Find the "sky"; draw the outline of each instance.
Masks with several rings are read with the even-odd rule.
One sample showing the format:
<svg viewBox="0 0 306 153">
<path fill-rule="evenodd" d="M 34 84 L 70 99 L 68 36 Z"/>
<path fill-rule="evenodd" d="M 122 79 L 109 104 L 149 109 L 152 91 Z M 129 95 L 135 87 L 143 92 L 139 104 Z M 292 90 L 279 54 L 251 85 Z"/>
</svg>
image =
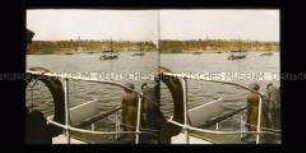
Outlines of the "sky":
<svg viewBox="0 0 306 153">
<path fill-rule="evenodd" d="M 26 14 L 27 14 L 27 28 L 35 32 L 34 40 L 59 40 L 78 39 L 79 36 L 81 40 L 82 39 L 104 39 L 127 40 L 153 40 L 157 38 L 157 12 L 150 10 L 131 11 L 123 10 L 61 10 L 52 9 L 48 10 L 28 10 Z"/>
<path fill-rule="evenodd" d="M 35 32 L 34 40 L 64 40 L 81 38 L 82 39 L 93 39 L 97 40 L 101 39 L 130 40 L 134 41 L 143 40 L 156 42 L 159 36 L 161 39 L 177 39 L 181 40 L 194 39 L 243 39 L 265 41 L 279 41 L 280 31 L 279 10 L 224 10 L 220 9 L 182 10 L 159 10 L 160 17 L 158 17 L 158 10 L 81 10 L 49 9 L 39 10 L 27 10 L 26 23 L 28 28 Z M 160 20 L 160 36 L 158 34 L 158 18 Z"/>
</svg>

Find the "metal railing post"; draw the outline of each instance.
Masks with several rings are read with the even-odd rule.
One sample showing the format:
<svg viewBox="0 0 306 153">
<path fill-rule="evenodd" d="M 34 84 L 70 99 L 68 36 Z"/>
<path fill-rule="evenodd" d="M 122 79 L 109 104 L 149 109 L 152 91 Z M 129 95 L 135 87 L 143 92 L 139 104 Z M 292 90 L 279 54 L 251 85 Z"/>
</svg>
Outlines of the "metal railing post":
<svg viewBox="0 0 306 153">
<path fill-rule="evenodd" d="M 95 124 L 93 122 L 91 125 L 91 130 L 94 131 L 95 131 Z"/>
<path fill-rule="evenodd" d="M 135 144 L 139 144 L 139 135 L 141 123 L 140 124 L 141 118 L 141 100 L 142 100 L 141 96 L 138 95 L 138 103 L 137 112 L 137 116 L 136 131 L 136 135 Z M 141 95 L 143 94 L 141 93 L 140 93 Z"/>
<path fill-rule="evenodd" d="M 257 124 L 256 133 L 257 131 L 256 136 L 256 144 L 259 144 L 260 143 L 260 139 L 261 133 L 260 134 L 261 130 L 261 123 L 262 109 L 262 99 L 260 95 L 259 96 L 259 104 L 258 113 Z"/>
<path fill-rule="evenodd" d="M 217 122 L 216 125 L 216 130 L 219 130 L 219 122 Z"/>
<path fill-rule="evenodd" d="M 118 111 L 116 111 L 116 112 L 115 116 L 116 114 L 115 121 L 115 130 L 117 133 L 120 129 L 119 130 L 120 126 L 118 122 L 118 114 L 119 116 Z M 117 135 L 116 133 L 115 138 L 118 139 L 118 134 Z"/>
<path fill-rule="evenodd" d="M 240 114 L 240 133 L 241 131 L 240 138 L 244 137 L 243 136 L 243 132 L 242 134 L 243 128 L 243 110 Z"/>
<path fill-rule="evenodd" d="M 33 107 L 34 103 L 34 94 L 33 87 L 31 87 L 30 91 L 31 89 L 31 106 L 30 107 L 32 108 L 28 111 L 33 111 L 31 109 L 33 109 L 34 105 Z"/>
<path fill-rule="evenodd" d="M 185 78 L 183 78 L 183 95 L 184 111 L 184 128 L 185 132 L 184 130 L 186 141 L 187 145 L 188 144 L 190 143 L 189 136 L 189 131 L 187 127 L 188 125 L 188 115 L 187 100 L 188 100 L 187 97 L 187 79 Z"/>
<path fill-rule="evenodd" d="M 69 129 L 67 127 L 69 127 L 70 118 L 69 115 L 69 81 L 68 79 L 64 79 L 64 83 L 65 99 L 65 123 L 66 127 L 65 132 L 66 133 L 67 143 L 70 144 L 70 136 Z"/>
</svg>

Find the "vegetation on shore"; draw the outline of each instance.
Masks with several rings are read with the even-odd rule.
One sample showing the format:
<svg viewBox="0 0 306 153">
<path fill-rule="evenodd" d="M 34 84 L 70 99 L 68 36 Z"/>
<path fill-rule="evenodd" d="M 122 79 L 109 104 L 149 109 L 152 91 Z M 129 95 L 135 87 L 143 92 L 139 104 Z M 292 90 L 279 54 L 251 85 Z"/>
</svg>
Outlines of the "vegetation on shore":
<svg viewBox="0 0 306 153">
<path fill-rule="evenodd" d="M 28 53 L 29 54 L 58 54 L 70 52 L 100 52 L 108 50 L 119 51 L 139 51 L 140 47 L 142 51 L 152 51 L 156 50 L 156 47 L 153 42 L 149 41 L 140 42 L 124 41 L 96 41 L 92 40 L 82 41 L 75 41 L 72 40 L 68 41 L 33 41 L 29 48 Z"/>
<path fill-rule="evenodd" d="M 112 41 L 108 40 L 104 41 L 88 40 L 77 41 L 75 40 L 69 40 L 67 41 L 33 41 L 27 53 L 30 54 L 61 54 L 69 52 L 101 52 L 105 50 L 110 50 L 111 48 L 115 51 L 123 52 L 124 51 L 139 51 L 140 49 L 145 52 L 150 51 L 156 51 L 158 46 L 151 41 L 145 41 L 141 42 L 133 41 Z M 248 51 L 279 51 L 279 44 L 276 42 L 249 41 L 241 40 L 225 40 L 221 39 L 209 40 L 203 40 L 200 39 L 196 40 L 160 40 L 160 51 L 163 53 L 175 53 L 193 51 L 223 51 L 238 50 L 240 49 Z"/>
<path fill-rule="evenodd" d="M 208 40 L 204 40 L 198 39 L 200 40 L 189 40 L 185 41 L 173 40 L 165 40 L 161 41 L 160 48 L 161 52 L 170 53 L 186 52 L 190 51 L 194 52 L 195 51 L 227 51 L 236 50 L 257 51 L 279 51 L 279 44 L 276 42 L 251 41 L 239 40 L 226 40 L 220 39 Z"/>
</svg>

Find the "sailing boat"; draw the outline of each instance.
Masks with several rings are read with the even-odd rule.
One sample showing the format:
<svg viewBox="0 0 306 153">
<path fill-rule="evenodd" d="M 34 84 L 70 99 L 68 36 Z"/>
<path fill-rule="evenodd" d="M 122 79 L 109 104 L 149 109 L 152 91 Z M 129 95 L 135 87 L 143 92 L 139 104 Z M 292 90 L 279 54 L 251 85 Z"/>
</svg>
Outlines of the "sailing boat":
<svg viewBox="0 0 306 153">
<path fill-rule="evenodd" d="M 66 52 L 64 52 L 64 55 L 73 55 L 74 53 L 74 49 L 70 47 L 70 50 Z M 71 42 L 70 41 L 70 43 L 71 43 Z"/>
<path fill-rule="evenodd" d="M 141 44 L 143 43 L 139 42 L 139 52 L 134 53 L 132 56 L 144 56 L 144 52 L 142 52 L 143 49 Z"/>
<path fill-rule="evenodd" d="M 73 52 L 71 51 L 67 52 L 65 52 L 64 55 L 73 55 Z"/>
<path fill-rule="evenodd" d="M 201 39 L 199 39 L 198 44 L 198 46 L 200 46 L 198 49 L 201 51 L 196 51 L 192 53 L 195 55 L 199 55 L 203 53 L 202 51 L 201 44 Z"/>
<path fill-rule="evenodd" d="M 228 60 L 231 60 L 244 59 L 246 58 L 246 50 L 242 50 L 241 47 L 241 42 L 239 48 L 238 50 L 233 50 L 229 51 L 231 52 L 231 54 L 228 58 Z M 238 41 L 242 42 L 240 40 Z"/>
<path fill-rule="evenodd" d="M 273 52 L 267 52 L 260 54 L 260 56 L 272 56 L 273 54 Z"/>
<path fill-rule="evenodd" d="M 112 40 L 111 38 L 110 44 L 111 48 L 110 46 L 110 50 L 108 50 L 102 51 L 103 55 L 99 57 L 101 58 L 98 59 L 103 60 L 111 60 L 119 58 L 118 57 L 118 55 L 113 53 L 115 53 L 113 50 L 113 45 Z"/>
</svg>

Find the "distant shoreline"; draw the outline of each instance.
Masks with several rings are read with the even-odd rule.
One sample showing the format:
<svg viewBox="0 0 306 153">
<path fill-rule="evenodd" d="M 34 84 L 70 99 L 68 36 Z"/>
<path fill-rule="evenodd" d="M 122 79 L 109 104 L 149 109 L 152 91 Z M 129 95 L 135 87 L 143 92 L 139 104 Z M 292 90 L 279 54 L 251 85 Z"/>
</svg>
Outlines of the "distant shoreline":
<svg viewBox="0 0 306 153">
<path fill-rule="evenodd" d="M 230 51 L 215 51 L 209 50 L 211 51 L 206 50 L 208 51 L 190 51 L 174 52 L 160 52 L 160 54 L 188 54 L 197 52 L 211 54 L 217 54 L 230 53 Z M 36 52 L 34 53 L 26 53 L 26 55 L 66 55 L 66 53 L 64 52 L 56 52 L 50 53 L 40 52 Z M 261 53 L 270 52 L 280 52 L 278 51 L 247 51 L 250 52 L 257 52 Z M 71 53 L 74 54 L 86 54 L 86 52 L 78 52 L 76 53 Z M 91 54 L 98 54 L 102 52 L 100 52 L 94 52 Z M 122 51 L 122 53 L 127 52 L 129 51 Z M 154 52 L 154 51 L 145 51 L 148 52 Z M 136 52 L 138 51 L 133 51 Z M 156 52 L 158 51 L 155 51 L 155 53 Z"/>
<path fill-rule="evenodd" d="M 101 52 L 105 50 L 110 50 L 111 47 L 113 51 L 123 52 L 136 52 L 140 50 L 144 52 L 153 51 L 157 51 L 157 46 L 151 41 L 136 42 L 134 41 L 90 41 L 78 41 L 71 40 L 67 41 L 33 41 L 27 54 L 62 54 L 94 52 Z M 228 52 L 234 50 L 257 51 L 268 51 L 275 52 L 279 51 L 279 43 L 275 42 L 252 41 L 238 40 L 200 40 L 188 40 L 184 41 L 178 40 L 162 40 L 158 43 L 161 45 L 159 46 L 161 53 L 172 53 L 195 52 Z"/>
<path fill-rule="evenodd" d="M 230 53 L 230 51 L 193 51 L 195 52 L 189 51 L 184 51 L 180 52 L 159 52 L 162 54 L 196 54 L 197 52 L 205 54 L 219 54 Z M 280 52 L 278 51 L 246 51 L 249 52 L 255 52 L 262 53 L 266 53 L 270 52 L 275 53 Z"/>
</svg>

